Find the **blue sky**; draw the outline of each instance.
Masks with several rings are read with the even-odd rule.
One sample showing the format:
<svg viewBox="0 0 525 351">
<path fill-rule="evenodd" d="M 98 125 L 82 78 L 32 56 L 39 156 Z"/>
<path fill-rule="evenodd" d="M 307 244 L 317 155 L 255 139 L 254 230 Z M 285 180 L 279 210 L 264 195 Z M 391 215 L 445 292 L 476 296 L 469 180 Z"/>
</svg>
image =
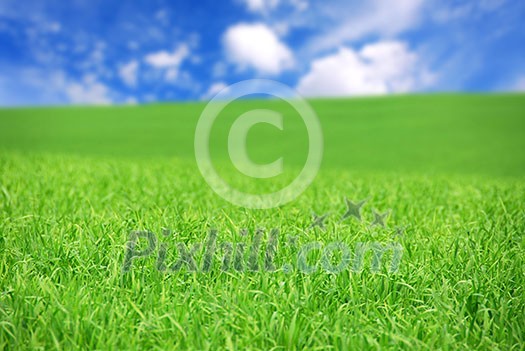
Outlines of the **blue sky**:
<svg viewBox="0 0 525 351">
<path fill-rule="evenodd" d="M 227 85 L 249 78 L 270 78 L 287 84 L 306 96 L 345 96 L 444 91 L 488 92 L 525 90 L 525 2 L 520 0 L 445 1 L 441 0 L 369 0 L 365 1 L 341 0 L 243 0 L 205 1 L 41 0 L 0 0 L 0 105 L 114 104 L 207 99 Z"/>
</svg>

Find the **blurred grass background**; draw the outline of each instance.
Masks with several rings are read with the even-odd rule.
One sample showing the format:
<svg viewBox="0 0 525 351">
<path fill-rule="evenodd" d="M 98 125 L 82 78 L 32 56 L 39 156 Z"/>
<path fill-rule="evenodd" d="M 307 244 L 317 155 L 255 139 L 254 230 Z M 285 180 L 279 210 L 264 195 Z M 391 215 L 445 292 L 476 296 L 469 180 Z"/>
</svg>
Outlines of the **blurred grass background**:
<svg viewBox="0 0 525 351">
<path fill-rule="evenodd" d="M 324 148 L 323 169 L 402 171 L 406 172 L 475 174 L 493 176 L 521 176 L 525 173 L 525 95 L 521 94 L 503 95 L 444 95 L 398 96 L 343 99 L 311 100 L 311 104 L 320 119 L 324 136 Z M 176 104 L 106 107 L 65 107 L 0 109 L 0 149 L 27 152 L 51 152 L 138 158 L 173 157 L 190 160 L 194 159 L 193 143 L 196 123 L 206 103 L 181 103 Z M 245 101 L 233 103 L 220 115 L 214 127 L 210 144 L 214 159 L 228 161 L 226 138 L 232 121 L 245 111 L 263 106 L 281 112 L 285 119 L 285 132 L 276 131 L 272 126 L 251 128 L 248 140 L 249 155 L 257 162 L 266 163 L 284 154 L 286 165 L 303 167 L 307 144 L 303 122 L 286 102 L 280 101 Z"/>
</svg>

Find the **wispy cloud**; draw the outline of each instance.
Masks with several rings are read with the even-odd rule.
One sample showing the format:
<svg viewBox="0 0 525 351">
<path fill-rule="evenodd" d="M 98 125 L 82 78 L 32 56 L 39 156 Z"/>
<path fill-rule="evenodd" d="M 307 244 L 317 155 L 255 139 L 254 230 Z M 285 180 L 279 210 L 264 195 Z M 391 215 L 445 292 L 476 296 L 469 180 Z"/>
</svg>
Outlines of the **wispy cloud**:
<svg viewBox="0 0 525 351">
<path fill-rule="evenodd" d="M 518 77 L 515 82 L 511 85 L 510 90 L 513 91 L 521 92 L 525 92 L 525 75 Z"/>
<path fill-rule="evenodd" d="M 131 61 L 127 63 L 120 66 L 119 69 L 119 74 L 122 79 L 127 85 L 132 87 L 136 86 L 137 82 L 138 74 L 139 62 L 136 60 L 131 60 Z"/>
</svg>

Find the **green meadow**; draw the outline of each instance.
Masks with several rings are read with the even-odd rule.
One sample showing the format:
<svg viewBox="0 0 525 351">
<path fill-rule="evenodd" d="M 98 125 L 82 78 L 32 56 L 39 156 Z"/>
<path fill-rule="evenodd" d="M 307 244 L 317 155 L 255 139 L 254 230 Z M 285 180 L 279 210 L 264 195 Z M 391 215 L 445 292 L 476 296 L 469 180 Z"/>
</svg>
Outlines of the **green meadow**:
<svg viewBox="0 0 525 351">
<path fill-rule="evenodd" d="M 194 130 L 205 103 L 154 104 L 134 106 L 17 108 L 0 110 L 0 349 L 114 350 L 149 349 L 372 350 L 394 349 L 525 350 L 525 95 L 443 95 L 309 100 L 319 119 L 325 136 L 322 168 L 311 186 L 295 200 L 281 207 L 265 210 L 251 210 L 232 205 L 213 192 L 201 176 L 194 157 Z M 277 189 L 297 175 L 305 161 L 308 142 L 303 121 L 286 102 L 270 100 L 244 100 L 230 105 L 218 116 L 210 137 L 210 152 L 221 176 L 234 186 L 255 193 Z M 363 270 L 330 273 L 320 268 L 320 250 L 312 252 L 307 261 L 318 270 L 308 274 L 296 268 L 301 244 L 318 241 L 322 247 L 338 240 L 354 250 L 359 242 L 398 243 L 404 248 L 398 271 L 390 271 L 386 263 L 375 273 L 372 254 L 366 255 Z M 228 134 L 232 123 L 241 113 L 262 107 L 282 113 L 284 130 L 261 124 L 254 127 L 246 137 L 249 157 L 262 165 L 283 156 L 286 173 L 274 179 L 250 181 L 232 166 L 227 152 Z M 190 265 L 169 269 L 180 257 L 180 242 L 189 247 L 205 241 L 211 228 L 218 232 L 217 247 L 209 271 L 192 272 Z M 158 240 L 152 253 L 133 261 L 129 272 L 122 272 L 131 231 L 152 231 Z M 273 270 L 265 269 L 265 251 L 273 228 L 279 229 Z M 366 201 L 361 209 L 361 219 L 345 217 L 346 201 Z M 222 269 L 231 242 L 242 267 Z M 250 248 L 261 229 L 261 251 L 253 258 Z M 326 216 L 322 226 L 312 226 L 313 214 Z M 387 213 L 384 225 L 374 225 L 376 213 Z M 147 250 L 149 244 L 143 237 L 137 243 L 136 251 Z M 195 261 L 200 266 L 205 253 L 196 248 Z M 159 256 L 168 268 L 159 271 Z M 332 263 L 342 259 L 335 252 Z"/>
</svg>

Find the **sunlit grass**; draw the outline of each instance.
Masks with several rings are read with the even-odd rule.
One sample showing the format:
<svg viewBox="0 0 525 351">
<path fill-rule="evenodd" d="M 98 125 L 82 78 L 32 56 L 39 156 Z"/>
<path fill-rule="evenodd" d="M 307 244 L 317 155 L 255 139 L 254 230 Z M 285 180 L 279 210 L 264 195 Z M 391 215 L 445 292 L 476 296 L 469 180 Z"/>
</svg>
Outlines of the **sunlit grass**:
<svg viewBox="0 0 525 351">
<path fill-rule="evenodd" d="M 1 158 L 2 172 L 0 312 L 2 316 L 0 340 L 3 347 L 30 348 L 94 349 L 167 348 L 217 349 L 225 347 L 270 349 L 276 348 L 364 348 L 406 347 L 414 349 L 446 347 L 463 349 L 482 348 L 518 349 L 523 345 L 525 301 L 523 287 L 525 213 L 523 209 L 524 183 L 515 180 L 491 181 L 475 178 L 402 176 L 393 174 L 361 175 L 326 171 L 298 202 L 268 211 L 249 211 L 231 206 L 205 188 L 200 176 L 180 161 L 119 161 L 51 156 L 25 157 L 6 153 Z M 203 240 L 209 227 L 219 229 L 219 240 L 250 243 L 251 235 L 239 237 L 240 228 L 248 228 L 251 234 L 258 227 L 281 229 L 277 272 L 221 272 L 219 251 L 213 269 L 207 273 L 162 273 L 155 270 L 155 256 L 135 261 L 129 274 L 121 274 L 125 248 L 131 230 L 151 230 L 168 245 L 168 262 L 175 260 L 175 240 L 191 244 Z M 363 209 L 364 223 L 372 221 L 372 208 L 393 210 L 387 226 L 406 225 L 406 234 L 399 239 L 405 250 L 398 274 L 345 271 L 335 276 L 322 271 L 309 275 L 298 272 L 286 273 L 280 269 L 282 262 L 294 262 L 294 252 L 286 247 L 287 235 L 296 235 L 300 242 L 317 240 L 326 244 L 337 239 L 352 244 L 358 241 L 395 239 L 390 231 L 372 230 L 352 219 L 342 223 L 338 222 L 345 209 L 344 196 L 364 198 L 372 196 Z M 326 231 L 308 230 L 312 210 L 329 214 Z M 173 238 L 163 238 L 161 228 L 169 228 L 178 234 Z"/>
<path fill-rule="evenodd" d="M 312 186 L 294 202 L 269 210 L 248 210 L 231 205 L 210 190 L 191 158 L 191 131 L 201 106 L 196 104 L 173 135 L 172 145 L 179 148 L 173 155 L 165 143 L 170 132 L 161 126 L 172 123 L 168 111 L 189 108 L 183 105 L 120 109 L 109 124 L 120 122 L 126 132 L 97 123 L 88 129 L 75 128 L 75 113 L 81 110 L 78 125 L 87 125 L 89 111 L 110 116 L 112 109 L 8 110 L 0 112 L 1 134 L 11 136 L 0 141 L 0 288 L 0 349 L 322 349 L 486 349 L 519 350 L 525 346 L 525 273 L 525 187 L 523 155 L 514 152 L 523 142 L 523 97 L 505 97 L 481 107 L 481 97 L 447 98 L 435 109 L 446 112 L 441 122 L 419 99 L 401 99 L 340 101 L 332 111 L 328 102 L 315 102 L 325 131 L 328 158 Z M 264 229 L 263 247 L 267 242 L 270 229 L 279 228 L 279 243 L 275 261 L 276 271 L 220 269 L 224 251 L 220 245 L 210 272 L 160 272 L 156 267 L 160 244 L 165 245 L 167 265 L 177 260 L 177 241 L 191 245 L 203 241 L 211 228 L 218 230 L 218 242 L 245 243 L 247 261 L 250 245 L 258 227 Z M 336 275 L 320 270 L 312 274 L 283 270 L 283 265 L 296 262 L 298 246 L 314 240 L 326 245 L 334 241 L 346 242 L 352 249 L 357 242 L 399 242 L 405 250 L 397 273 L 371 273 L 369 256 L 361 273 L 346 271 Z M 122 272 L 127 242 L 133 230 L 152 230 L 160 243 L 152 256 L 135 259 L 129 273 Z M 352 218 L 340 220 L 346 209 L 345 198 L 356 200 L 368 199 L 362 210 L 362 222 Z M 358 110 L 357 132 L 336 119 L 352 114 L 342 105 Z M 373 225 L 373 211 L 392 210 L 384 228 Z M 325 230 L 310 227 L 313 213 L 326 215 Z M 128 139 L 139 124 L 152 133 Z M 140 117 L 146 111 L 160 113 L 157 122 Z M 226 166 L 223 173 L 236 180 L 239 175 Z M 413 148 L 419 144 L 429 156 L 428 161 Z M 493 111 L 477 119 L 473 109 Z M 461 111 L 445 106 L 460 99 Z M 507 98 L 515 107 L 505 113 Z M 28 127 L 38 119 L 49 124 Z M 476 108 L 470 105 L 469 99 L 480 99 Z M 260 267 L 264 266 L 264 249 L 259 256 Z M 396 227 L 405 227 L 403 236 L 397 235 Z M 169 236 L 162 236 L 164 227 L 173 231 Z M 336 163 L 336 150 L 340 150 L 341 164 Z M 125 110 L 134 116 L 128 125 Z M 360 133 L 367 129 L 370 140 Z M 245 227 L 249 234 L 239 235 Z"/>
</svg>

